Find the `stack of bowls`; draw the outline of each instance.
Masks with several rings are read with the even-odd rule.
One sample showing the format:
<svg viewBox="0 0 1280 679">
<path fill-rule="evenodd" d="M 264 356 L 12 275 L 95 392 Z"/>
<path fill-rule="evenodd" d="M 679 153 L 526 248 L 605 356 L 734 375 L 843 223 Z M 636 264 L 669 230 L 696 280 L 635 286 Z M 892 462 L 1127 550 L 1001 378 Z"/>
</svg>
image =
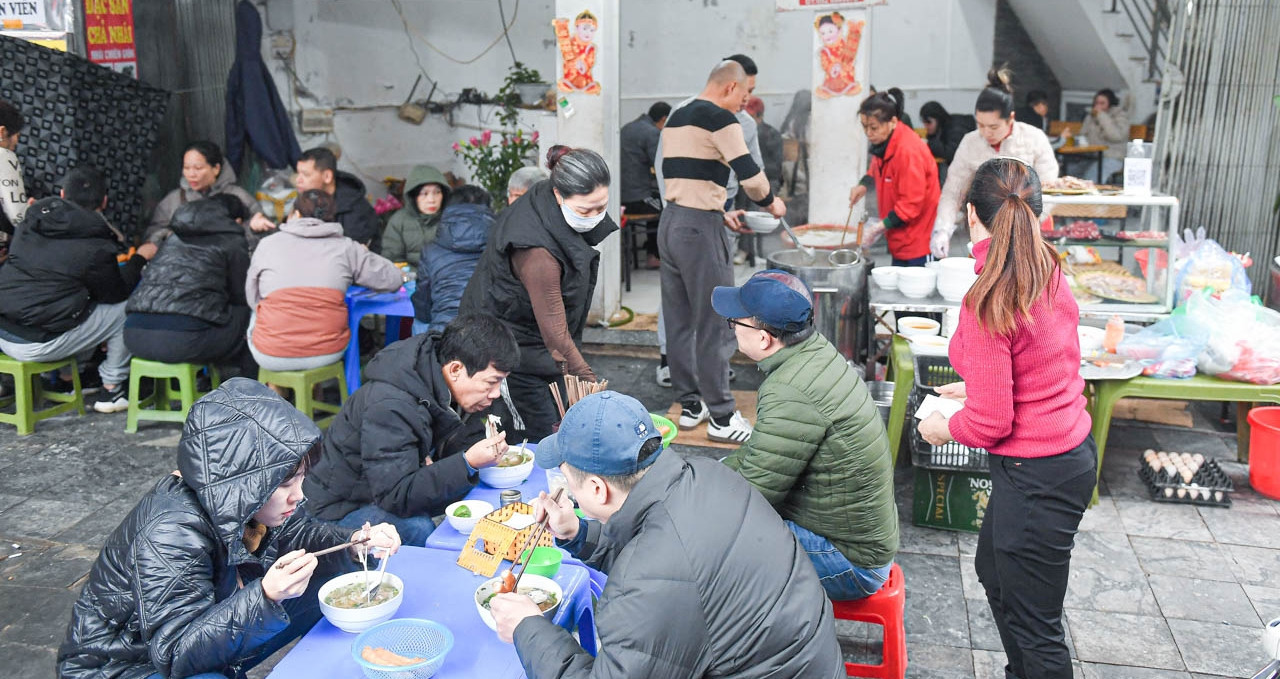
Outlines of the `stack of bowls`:
<svg viewBox="0 0 1280 679">
<path fill-rule="evenodd" d="M 903 267 L 891 266 L 882 266 L 871 269 L 871 275 L 873 280 L 877 286 L 884 290 L 896 290 L 898 287 L 898 275 Z"/>
<path fill-rule="evenodd" d="M 948 257 L 937 262 L 937 288 L 940 295 L 946 300 L 952 302 L 960 302 L 978 277 L 974 272 L 975 260 L 971 258 L 961 257 Z"/>
<path fill-rule="evenodd" d="M 929 296 L 935 290 L 936 275 L 934 271 L 923 267 L 904 267 L 898 273 L 898 289 L 904 296 L 914 299 L 921 299 Z"/>
</svg>

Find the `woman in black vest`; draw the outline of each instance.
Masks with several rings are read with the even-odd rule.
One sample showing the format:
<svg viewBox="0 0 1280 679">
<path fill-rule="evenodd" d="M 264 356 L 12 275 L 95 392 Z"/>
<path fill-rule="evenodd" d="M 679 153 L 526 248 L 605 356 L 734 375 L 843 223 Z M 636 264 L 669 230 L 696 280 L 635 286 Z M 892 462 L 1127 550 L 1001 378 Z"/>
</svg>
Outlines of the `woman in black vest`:
<svg viewBox="0 0 1280 679">
<path fill-rule="evenodd" d="M 506 379 L 509 400 L 495 406 L 505 423 L 519 434 L 536 441 L 552 433 L 558 415 L 547 384 L 562 384 L 566 374 L 593 381 L 597 379 L 578 348 L 594 294 L 599 265 L 599 254 L 593 247 L 619 228 L 605 213 L 609 200 L 610 172 L 603 158 L 592 150 L 554 146 L 548 153 L 549 180 L 539 182 L 498 216 L 485 250 L 462 299 L 460 314 L 479 313 L 497 316 L 512 330 L 520 346 L 520 364 Z"/>
</svg>

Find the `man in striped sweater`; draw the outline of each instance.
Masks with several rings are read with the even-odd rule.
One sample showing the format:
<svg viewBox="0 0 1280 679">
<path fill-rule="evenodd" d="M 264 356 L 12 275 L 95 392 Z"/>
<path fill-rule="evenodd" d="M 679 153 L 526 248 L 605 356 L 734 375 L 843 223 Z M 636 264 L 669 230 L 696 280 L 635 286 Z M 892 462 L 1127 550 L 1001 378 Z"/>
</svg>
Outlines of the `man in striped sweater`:
<svg viewBox="0 0 1280 679">
<path fill-rule="evenodd" d="M 737 411 L 729 387 L 729 360 L 735 348 L 732 331 L 711 307 L 711 291 L 717 286 L 733 286 L 733 268 L 725 228 L 745 230 L 739 219 L 743 211 L 725 213 L 726 187 L 732 169 L 747 197 L 778 218 L 785 215 L 786 207 L 772 192 L 763 171 L 750 155 L 735 113 L 742 108 L 751 90 L 750 78 L 739 63 L 725 60 L 713 70 L 703 91 L 693 102 L 673 112 L 662 132 L 664 196 L 668 204 L 659 221 L 662 300 L 673 389 L 682 406 L 679 426 L 693 428 L 709 418 L 708 437 L 715 441 L 740 443 L 750 436 L 751 426 Z"/>
</svg>

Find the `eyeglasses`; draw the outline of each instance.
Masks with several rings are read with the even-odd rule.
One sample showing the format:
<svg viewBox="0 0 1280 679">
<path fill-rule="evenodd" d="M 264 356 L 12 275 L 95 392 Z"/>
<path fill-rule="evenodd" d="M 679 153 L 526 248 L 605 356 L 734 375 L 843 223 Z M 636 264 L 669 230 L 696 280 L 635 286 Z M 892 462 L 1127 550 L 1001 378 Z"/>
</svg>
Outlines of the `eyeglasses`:
<svg viewBox="0 0 1280 679">
<path fill-rule="evenodd" d="M 772 336 L 776 337 L 776 334 L 765 328 L 745 323 L 737 319 L 726 319 L 730 327 L 738 326 L 754 330 L 763 331 Z"/>
</svg>

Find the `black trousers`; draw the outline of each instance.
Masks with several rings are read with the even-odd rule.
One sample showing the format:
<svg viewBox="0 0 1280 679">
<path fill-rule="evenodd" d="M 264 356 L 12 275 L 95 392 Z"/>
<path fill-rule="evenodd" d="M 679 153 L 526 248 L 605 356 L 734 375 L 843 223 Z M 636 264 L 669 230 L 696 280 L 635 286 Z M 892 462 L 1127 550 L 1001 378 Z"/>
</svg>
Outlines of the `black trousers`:
<svg viewBox="0 0 1280 679">
<path fill-rule="evenodd" d="M 543 438 L 552 434 L 561 419 L 548 385 L 554 383 L 561 392 L 561 399 L 565 398 L 563 377 L 512 372 L 506 377 L 507 393 L 511 400 L 510 406 L 504 397 L 493 404 L 492 412 L 502 418 L 504 430 L 508 432 L 507 440 L 510 445 L 517 445 L 524 437 L 536 444 Z M 517 412 L 513 415 L 511 404 Z"/>
<path fill-rule="evenodd" d="M 1072 666 L 1063 628 L 1062 615 L 1075 532 L 1091 499 L 1096 482 L 1097 450 L 1091 435 L 1078 446 L 1062 454 L 1040 458 L 1018 458 L 995 455 L 990 456 L 992 487 L 978 542 L 974 567 L 986 593 L 1008 660 L 1007 679 L 1072 679 Z"/>
<path fill-rule="evenodd" d="M 133 355 L 149 360 L 170 363 L 212 364 L 219 367 L 233 366 L 239 369 L 240 376 L 257 379 L 258 367 L 247 345 L 246 331 L 251 313 L 248 307 L 232 306 L 230 319 L 225 325 L 195 332 L 126 327 L 124 334 L 126 346 Z"/>
</svg>

